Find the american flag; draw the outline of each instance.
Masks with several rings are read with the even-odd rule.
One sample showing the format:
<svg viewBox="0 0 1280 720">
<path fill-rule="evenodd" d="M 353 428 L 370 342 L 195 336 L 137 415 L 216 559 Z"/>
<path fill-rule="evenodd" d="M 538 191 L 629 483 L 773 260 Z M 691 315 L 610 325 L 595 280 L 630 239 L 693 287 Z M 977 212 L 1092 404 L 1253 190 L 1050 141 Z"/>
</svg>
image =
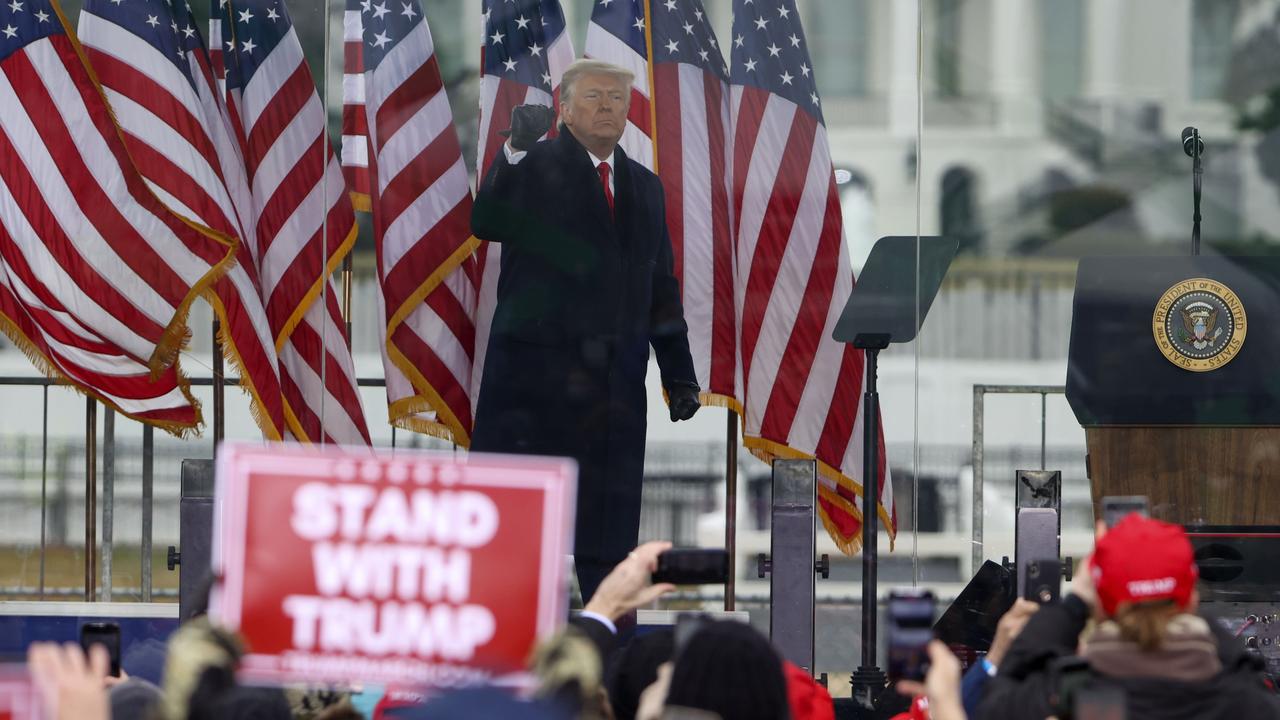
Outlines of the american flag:
<svg viewBox="0 0 1280 720">
<path fill-rule="evenodd" d="M 586 57 L 605 61 L 631 70 L 635 77 L 632 88 L 628 122 L 619 143 L 628 157 L 654 171 L 652 116 L 648 43 L 651 38 L 645 27 L 649 17 L 648 0 L 596 0 L 588 28 L 584 53 Z"/>
<path fill-rule="evenodd" d="M 363 186 L 366 206 L 372 211 L 379 275 L 379 300 L 385 322 L 383 350 L 390 419 L 395 425 L 443 437 L 464 446 L 469 444 L 472 410 L 470 399 L 476 293 L 473 277 L 475 240 L 470 233 L 471 194 L 469 180 L 426 19 L 417 0 L 348 0 L 344 20 L 345 44 L 343 163 L 356 194 Z"/>
<path fill-rule="evenodd" d="M 191 302 L 224 270 L 234 251 L 235 240 L 179 218 L 153 195 L 129 158 L 110 110 L 61 19 L 60 11 L 47 0 L 16 0 L 0 7 L 0 316 L 0 325 L 43 371 L 66 379 L 126 415 L 181 435 L 199 425 L 199 412 L 175 363 L 187 330 L 184 317 Z"/>
<path fill-rule="evenodd" d="M 732 170 L 738 264 L 737 292 L 744 385 L 744 444 L 759 456 L 817 458 L 820 468 L 819 507 L 826 528 L 843 551 L 854 553 L 860 546 L 862 511 L 859 479 L 863 463 L 863 418 L 860 408 L 865 379 L 863 353 L 830 337 L 855 282 L 843 236 L 841 214 L 821 104 L 798 12 L 793 0 L 735 0 L 730 76 L 733 125 Z M 891 484 L 880 436 L 880 515 L 891 538 L 897 533 Z"/>
<path fill-rule="evenodd" d="M 245 159 L 252 204 L 265 309 L 280 359 L 286 426 L 294 437 L 305 442 L 369 444 L 369 437 L 355 381 L 355 371 L 331 274 L 350 250 L 356 236 L 355 219 L 340 167 L 328 141 L 325 112 L 285 5 L 279 0 L 219 0 L 218 25 L 222 46 L 214 66 L 224 68 L 226 97 Z"/>
<path fill-rule="evenodd" d="M 243 194 L 238 208 L 227 185 L 247 191 L 242 160 L 224 120 L 203 40 L 188 6 L 180 0 L 172 5 L 165 0 L 135 0 L 125 3 L 108 0 L 87 0 L 79 17 L 79 38 L 122 128 L 126 147 L 156 195 L 177 212 L 241 241 L 235 266 L 213 286 L 211 301 L 222 323 L 223 350 L 240 371 L 243 388 L 251 395 L 252 413 L 266 438 L 279 441 L 284 420 L 277 355 L 261 298 L 252 236 L 245 232 L 241 214 L 248 218 L 247 194 Z"/>
<path fill-rule="evenodd" d="M 701 0 L 610 0 L 597 0 L 588 32 L 586 55 L 629 68 L 636 73 L 629 123 L 621 141 L 625 152 L 656 171 L 665 189 L 667 220 L 689 333 L 690 349 L 704 402 L 741 410 L 734 298 L 734 256 L 730 225 L 728 164 L 729 110 L 728 73 Z M 656 126 L 656 163 L 648 133 L 642 130 Z M 652 46 L 653 64 L 645 61 Z M 650 103 L 648 87 L 651 81 L 654 89 Z"/>
<path fill-rule="evenodd" d="M 482 0 L 483 32 L 481 51 L 480 115 L 478 145 L 479 174 L 482 180 L 506 139 L 498 134 L 509 127 L 512 108 L 522 104 L 539 104 L 554 107 L 562 72 L 575 59 L 559 0 Z M 472 404 L 478 399 L 489 333 L 496 304 L 496 294 L 500 263 L 500 247 L 492 243 L 481 243 L 477 253 L 477 275 L 480 279 L 476 324 L 476 347 L 472 387 Z"/>
</svg>

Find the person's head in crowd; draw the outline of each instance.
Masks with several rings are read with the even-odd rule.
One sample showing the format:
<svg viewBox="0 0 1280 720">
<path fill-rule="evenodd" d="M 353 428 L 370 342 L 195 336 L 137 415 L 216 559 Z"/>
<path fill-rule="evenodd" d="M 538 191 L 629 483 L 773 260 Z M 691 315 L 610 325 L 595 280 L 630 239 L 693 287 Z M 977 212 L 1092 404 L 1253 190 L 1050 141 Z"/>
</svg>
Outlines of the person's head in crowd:
<svg viewBox="0 0 1280 720">
<path fill-rule="evenodd" d="M 525 700 L 517 698 L 506 689 L 486 687 L 462 689 L 438 695 L 417 707 L 395 712 L 391 717 L 413 720 L 572 720 L 573 716 L 564 709 L 541 700 Z"/>
<path fill-rule="evenodd" d="M 291 686 L 284 689 L 284 694 L 289 706 L 293 720 L 317 720 L 322 717 L 327 717 L 331 710 L 336 717 L 342 717 L 342 708 L 352 709 L 349 692 L 341 691 L 322 685 L 316 686 Z"/>
<path fill-rule="evenodd" d="M 214 628 L 205 617 L 196 617 L 185 622 L 170 638 L 164 677 L 163 717 L 167 720 L 184 720 L 195 715 L 190 710 L 202 708 L 212 698 L 234 687 L 235 668 L 244 650 L 235 635 Z"/>
<path fill-rule="evenodd" d="M 162 698 L 162 692 L 159 687 L 148 681 L 140 678 L 128 678 L 112 686 L 109 691 L 109 698 L 112 720 L 148 720 L 160 705 Z"/>
<path fill-rule="evenodd" d="M 617 720 L 634 720 L 639 707 L 641 694 L 657 679 L 659 667 L 671 659 L 674 647 L 674 635 L 670 630 L 662 629 L 638 635 L 619 652 L 608 673 L 607 684 L 610 701 Z"/>
<path fill-rule="evenodd" d="M 706 710 L 734 720 L 789 720 L 790 714 L 786 684 L 781 659 L 766 638 L 747 624 L 734 621 L 708 621 L 703 624 L 679 651 L 672 670 L 665 705 Z"/>
<path fill-rule="evenodd" d="M 570 711 L 574 716 L 587 720 L 612 717 L 607 696 L 602 683 L 601 659 L 591 641 L 575 628 L 570 627 L 536 647 L 531 665 L 538 684 L 535 695 Z"/>
<path fill-rule="evenodd" d="M 197 618 L 185 623 L 171 636 L 165 670 L 163 701 L 160 706 L 163 720 L 236 720 L 241 718 L 257 720 L 287 720 L 291 718 L 290 707 L 283 693 L 277 689 L 240 687 L 235 684 L 235 671 L 244 651 L 241 642 L 234 634 L 211 625 L 206 618 Z"/>
<path fill-rule="evenodd" d="M 1170 621 L 1177 615 L 1197 611 L 1199 597 L 1195 587 L 1198 575 L 1192 547 L 1182 527 L 1131 513 L 1104 533 L 1097 542 L 1089 567 L 1098 602 L 1095 607 L 1103 619 L 1114 620 L 1123 639 L 1137 644 L 1143 651 L 1154 651 L 1162 645 Z"/>
<path fill-rule="evenodd" d="M 328 707 L 318 713 L 314 716 L 314 720 L 365 720 L 365 715 L 358 710 L 349 702 L 343 702 Z"/>
</svg>

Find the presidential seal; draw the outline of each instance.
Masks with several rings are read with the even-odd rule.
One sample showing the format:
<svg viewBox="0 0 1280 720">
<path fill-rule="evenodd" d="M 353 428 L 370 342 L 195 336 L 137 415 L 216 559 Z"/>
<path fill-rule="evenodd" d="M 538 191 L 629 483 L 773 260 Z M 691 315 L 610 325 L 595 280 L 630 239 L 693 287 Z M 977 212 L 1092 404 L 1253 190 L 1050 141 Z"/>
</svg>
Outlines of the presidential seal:
<svg viewBox="0 0 1280 720">
<path fill-rule="evenodd" d="M 1157 302 L 1153 316 L 1152 329 L 1156 345 L 1167 360 L 1184 369 L 1197 372 L 1209 371 L 1222 367 L 1237 355 L 1246 339 L 1247 319 L 1243 305 L 1234 291 L 1217 281 L 1205 278 L 1193 278 L 1178 283 L 1168 289 Z"/>
</svg>

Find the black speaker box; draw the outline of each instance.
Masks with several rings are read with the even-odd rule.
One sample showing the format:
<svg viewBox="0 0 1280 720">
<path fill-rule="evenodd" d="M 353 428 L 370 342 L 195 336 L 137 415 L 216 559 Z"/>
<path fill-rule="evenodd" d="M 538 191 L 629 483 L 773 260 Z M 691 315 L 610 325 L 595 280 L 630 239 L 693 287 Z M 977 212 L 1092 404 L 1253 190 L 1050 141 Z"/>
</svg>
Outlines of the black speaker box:
<svg viewBox="0 0 1280 720">
<path fill-rule="evenodd" d="M 1280 601 L 1280 527 L 1276 526 L 1187 526 L 1186 530 L 1193 546 L 1200 576 L 1199 588 L 1202 601 L 1243 602 L 1269 602 Z"/>
</svg>

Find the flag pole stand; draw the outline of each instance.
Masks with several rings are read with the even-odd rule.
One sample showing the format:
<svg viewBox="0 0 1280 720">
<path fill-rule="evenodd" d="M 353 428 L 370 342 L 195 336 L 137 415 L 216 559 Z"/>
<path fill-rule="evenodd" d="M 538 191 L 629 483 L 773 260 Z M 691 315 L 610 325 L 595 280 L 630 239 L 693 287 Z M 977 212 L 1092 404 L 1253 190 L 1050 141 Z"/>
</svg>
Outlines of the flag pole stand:
<svg viewBox="0 0 1280 720">
<path fill-rule="evenodd" d="M 876 644 L 878 607 L 877 556 L 878 535 L 879 455 L 878 439 L 880 430 L 879 401 L 877 383 L 879 351 L 888 347 L 890 339 L 889 333 L 858 334 L 852 345 L 864 351 L 866 362 L 866 390 L 864 396 L 864 461 L 862 477 L 862 617 L 861 664 L 851 677 L 852 696 L 856 703 L 867 709 L 872 709 L 876 699 L 886 686 L 887 676 L 877 665 Z"/>
<path fill-rule="evenodd" d="M 352 253 L 348 253 L 343 261 L 341 274 L 342 282 L 342 311 L 346 333 L 346 341 L 349 352 L 351 348 L 353 326 L 351 312 L 352 286 Z"/>
<path fill-rule="evenodd" d="M 225 437 L 225 414 L 224 410 L 225 390 L 223 355 L 222 343 L 220 337 L 220 321 L 216 316 L 212 322 L 212 367 L 213 401 L 213 453 L 216 458 L 218 446 Z"/>
<path fill-rule="evenodd" d="M 736 521 L 738 469 L 737 465 L 739 416 L 735 410 L 729 408 L 727 412 L 726 435 L 726 499 L 725 522 L 725 546 L 728 559 L 728 565 L 725 586 L 724 611 L 735 611 L 736 580 Z"/>
</svg>

